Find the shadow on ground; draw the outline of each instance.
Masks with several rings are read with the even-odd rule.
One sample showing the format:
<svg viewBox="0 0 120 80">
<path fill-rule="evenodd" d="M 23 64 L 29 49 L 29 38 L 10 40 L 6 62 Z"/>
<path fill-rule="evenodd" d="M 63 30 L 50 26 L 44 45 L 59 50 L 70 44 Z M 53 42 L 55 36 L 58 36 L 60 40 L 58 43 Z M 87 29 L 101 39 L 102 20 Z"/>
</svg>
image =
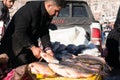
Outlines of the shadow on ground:
<svg viewBox="0 0 120 80">
<path fill-rule="evenodd" d="M 103 80 L 120 80 L 120 69 L 117 69 L 113 70 L 110 72 L 108 76 L 104 77 Z"/>
</svg>

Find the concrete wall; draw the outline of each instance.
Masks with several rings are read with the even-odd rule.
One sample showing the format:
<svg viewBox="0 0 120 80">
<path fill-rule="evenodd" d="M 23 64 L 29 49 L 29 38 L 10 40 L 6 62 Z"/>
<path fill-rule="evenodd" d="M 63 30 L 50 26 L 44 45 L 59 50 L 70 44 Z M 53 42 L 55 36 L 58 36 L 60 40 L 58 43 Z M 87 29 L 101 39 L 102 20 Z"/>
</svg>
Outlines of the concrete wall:
<svg viewBox="0 0 120 80">
<path fill-rule="evenodd" d="M 87 1 L 90 6 L 93 13 L 95 17 L 95 19 L 100 20 L 102 23 L 102 19 L 104 21 L 110 22 L 111 21 L 115 21 L 118 10 L 120 4 L 120 0 L 87 0 Z"/>
<path fill-rule="evenodd" d="M 104 21 L 115 21 L 118 9 L 120 4 L 120 0 L 86 0 L 88 3 L 94 15 L 95 19 L 101 21 L 101 23 Z M 28 0 L 16 0 L 16 1 L 12 9 L 10 9 L 11 16 L 13 16 L 14 13 L 22 6 L 27 2 L 25 1 L 30 1 Z"/>
</svg>

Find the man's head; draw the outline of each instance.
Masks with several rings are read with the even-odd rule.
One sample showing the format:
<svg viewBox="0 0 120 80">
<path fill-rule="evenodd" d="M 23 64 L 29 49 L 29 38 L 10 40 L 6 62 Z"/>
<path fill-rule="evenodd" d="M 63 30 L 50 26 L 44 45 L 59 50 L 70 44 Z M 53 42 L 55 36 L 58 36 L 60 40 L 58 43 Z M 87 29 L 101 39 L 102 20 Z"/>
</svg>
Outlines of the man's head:
<svg viewBox="0 0 120 80">
<path fill-rule="evenodd" d="M 2 0 L 4 5 L 8 8 L 11 8 L 14 4 L 15 0 Z"/>
<path fill-rule="evenodd" d="M 45 7 L 48 13 L 51 17 L 56 16 L 57 16 L 62 7 L 64 7 L 66 2 L 64 1 L 66 0 L 45 0 Z"/>
</svg>

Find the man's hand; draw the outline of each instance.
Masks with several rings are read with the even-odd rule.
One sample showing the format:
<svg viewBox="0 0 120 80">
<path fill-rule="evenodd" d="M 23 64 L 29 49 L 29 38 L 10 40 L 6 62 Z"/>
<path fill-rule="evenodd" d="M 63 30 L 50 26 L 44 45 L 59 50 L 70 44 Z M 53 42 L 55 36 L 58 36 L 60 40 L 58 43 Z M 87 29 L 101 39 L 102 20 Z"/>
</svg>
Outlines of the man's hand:
<svg viewBox="0 0 120 80">
<path fill-rule="evenodd" d="M 40 53 L 42 58 L 47 62 L 50 63 L 59 63 L 59 60 L 58 60 L 54 57 L 52 52 L 50 50 L 47 52 L 42 52 Z M 49 51 L 50 51 L 50 52 L 49 53 Z"/>
<path fill-rule="evenodd" d="M 47 50 L 46 53 L 52 56 L 54 56 L 54 54 L 52 50 Z"/>
<path fill-rule="evenodd" d="M 30 49 L 35 57 L 38 59 L 42 56 L 40 54 L 42 51 L 42 49 L 38 47 L 34 46 L 33 45 Z"/>
<path fill-rule="evenodd" d="M 46 47 L 44 50 L 46 53 L 52 56 L 54 56 L 54 54 L 50 47 Z"/>
</svg>

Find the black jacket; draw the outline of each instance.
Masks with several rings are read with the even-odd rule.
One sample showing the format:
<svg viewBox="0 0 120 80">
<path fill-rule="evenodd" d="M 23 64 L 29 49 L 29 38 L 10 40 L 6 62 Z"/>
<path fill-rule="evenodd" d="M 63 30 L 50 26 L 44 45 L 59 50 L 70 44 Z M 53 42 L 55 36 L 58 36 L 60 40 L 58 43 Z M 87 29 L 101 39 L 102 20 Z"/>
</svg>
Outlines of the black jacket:
<svg viewBox="0 0 120 80">
<path fill-rule="evenodd" d="M 120 32 L 117 31 L 117 29 L 113 29 L 113 31 L 112 29 L 107 38 L 106 45 L 108 52 L 108 54 L 105 59 L 109 65 L 115 68 L 120 68 L 120 47 L 119 49 L 120 45 Z"/>
<path fill-rule="evenodd" d="M 117 14 L 117 17 L 115 23 L 114 28 L 120 28 L 120 6 Z"/>
<path fill-rule="evenodd" d="M 110 32 L 107 38 L 106 45 L 106 46 L 108 50 L 108 54 L 105 59 L 109 65 L 115 68 L 120 68 L 120 8 L 119 8 L 116 21 L 115 22 L 114 29 L 110 31 Z"/>
<path fill-rule="evenodd" d="M 32 2 L 27 2 L 26 5 L 25 5 L 16 12 L 11 21 L 9 25 L 8 24 L 8 28 L 3 39 L 2 38 L 2 43 L 4 47 L 4 51 L 6 52 L 6 50 L 8 54 L 11 52 L 15 54 L 15 55 L 19 55 L 17 54 L 25 47 L 27 47 L 34 44 L 34 45 L 38 46 L 37 44 L 37 40 L 39 36 L 40 38 L 44 48 L 50 46 L 50 42 L 49 29 L 49 25 L 52 19 L 48 14 L 45 9 L 44 2 L 36 1 L 30 1 Z"/>
</svg>

